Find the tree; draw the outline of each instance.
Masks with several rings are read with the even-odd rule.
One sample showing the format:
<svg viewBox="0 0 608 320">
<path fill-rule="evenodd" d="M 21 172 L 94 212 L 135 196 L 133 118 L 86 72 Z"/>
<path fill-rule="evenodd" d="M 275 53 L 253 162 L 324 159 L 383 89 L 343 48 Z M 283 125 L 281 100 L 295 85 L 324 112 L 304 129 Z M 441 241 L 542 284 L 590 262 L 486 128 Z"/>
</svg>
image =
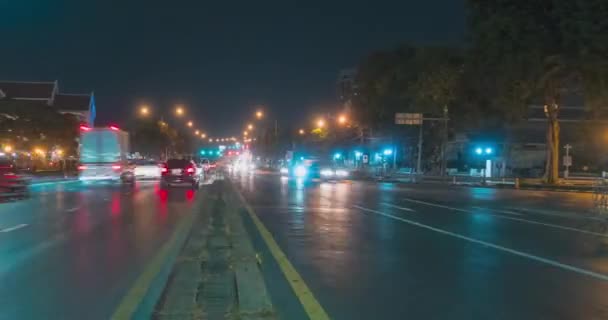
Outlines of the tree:
<svg viewBox="0 0 608 320">
<path fill-rule="evenodd" d="M 544 180 L 552 184 L 558 182 L 560 139 L 559 112 L 562 95 L 574 92 L 582 94 L 589 108 L 596 108 L 608 101 L 606 94 L 608 69 L 606 65 L 608 24 L 605 19 L 608 14 L 608 7 L 603 0 L 499 0 L 493 1 L 469 0 L 472 49 L 472 60 L 484 82 L 476 92 L 484 97 L 479 100 L 489 102 L 489 108 L 499 111 L 507 118 L 519 118 L 524 114 L 528 106 L 536 100 L 542 101 L 547 121 L 546 140 L 547 147 Z"/>
</svg>

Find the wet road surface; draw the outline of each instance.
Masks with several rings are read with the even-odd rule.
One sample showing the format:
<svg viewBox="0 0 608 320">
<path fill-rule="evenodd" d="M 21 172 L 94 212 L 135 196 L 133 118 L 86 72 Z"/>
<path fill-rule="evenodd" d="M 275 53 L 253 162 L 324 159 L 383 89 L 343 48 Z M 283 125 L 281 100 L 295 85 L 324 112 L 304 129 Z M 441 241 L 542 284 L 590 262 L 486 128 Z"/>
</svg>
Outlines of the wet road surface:
<svg viewBox="0 0 608 320">
<path fill-rule="evenodd" d="M 282 180 L 278 176 L 258 174 L 232 178 L 252 207 L 332 319 L 608 319 L 608 236 L 604 223 L 585 213 L 592 208 L 591 194 L 418 185 L 381 184 L 364 182 L 336 183 L 300 183 Z M 275 292 L 273 299 L 280 300 L 284 294 Z M 288 318 L 289 310 L 282 310 L 283 318 Z"/>
<path fill-rule="evenodd" d="M 179 220 L 191 213 L 191 209 L 197 199 L 196 192 L 186 189 L 159 190 L 157 183 L 151 182 L 138 183 L 135 187 L 125 187 L 118 185 L 83 185 L 76 183 L 34 185 L 29 199 L 0 204 L 0 319 L 108 319 L 120 301 L 163 243 L 167 241 Z"/>
</svg>

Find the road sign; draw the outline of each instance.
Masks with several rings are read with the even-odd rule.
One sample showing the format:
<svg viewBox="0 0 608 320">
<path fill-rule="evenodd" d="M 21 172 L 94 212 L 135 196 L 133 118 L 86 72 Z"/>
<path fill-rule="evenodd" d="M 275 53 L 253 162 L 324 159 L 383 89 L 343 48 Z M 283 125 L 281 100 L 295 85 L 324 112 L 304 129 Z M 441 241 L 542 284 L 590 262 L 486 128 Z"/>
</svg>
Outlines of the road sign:
<svg viewBox="0 0 608 320">
<path fill-rule="evenodd" d="M 369 159 L 367 154 L 364 154 L 362 158 L 363 163 L 366 163 L 364 164 L 368 163 Z"/>
<path fill-rule="evenodd" d="M 563 165 L 567 167 L 570 166 L 572 166 L 572 157 L 569 155 L 567 155 L 563 157 Z"/>
<path fill-rule="evenodd" d="M 423 117 L 422 113 L 396 113 L 395 116 L 395 123 L 399 125 L 421 125 L 423 121 Z"/>
</svg>

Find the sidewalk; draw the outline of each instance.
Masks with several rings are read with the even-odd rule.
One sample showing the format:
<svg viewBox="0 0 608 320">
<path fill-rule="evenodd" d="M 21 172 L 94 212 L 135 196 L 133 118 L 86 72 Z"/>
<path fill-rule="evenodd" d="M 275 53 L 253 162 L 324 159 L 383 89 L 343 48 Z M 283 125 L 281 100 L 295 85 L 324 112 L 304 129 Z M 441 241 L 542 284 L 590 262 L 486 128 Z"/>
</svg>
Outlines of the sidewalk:
<svg viewBox="0 0 608 320">
<path fill-rule="evenodd" d="M 238 210 L 239 201 L 226 181 L 218 181 L 206 189 L 204 197 L 205 204 L 199 217 L 194 224 L 188 239 L 177 258 L 167 284 L 154 312 L 154 318 L 159 320 L 172 319 L 276 319 L 275 313 L 260 270 L 257 256 Z"/>
</svg>

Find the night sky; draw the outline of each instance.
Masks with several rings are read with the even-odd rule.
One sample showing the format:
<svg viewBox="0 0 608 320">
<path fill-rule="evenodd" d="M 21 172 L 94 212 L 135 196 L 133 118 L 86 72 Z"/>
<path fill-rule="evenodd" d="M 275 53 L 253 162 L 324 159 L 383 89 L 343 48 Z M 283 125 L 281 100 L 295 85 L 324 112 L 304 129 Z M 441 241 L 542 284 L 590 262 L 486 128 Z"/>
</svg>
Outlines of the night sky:
<svg viewBox="0 0 608 320">
<path fill-rule="evenodd" d="M 0 80 L 60 80 L 60 91 L 76 93 L 95 91 L 98 109 L 98 124 L 113 122 L 124 123 L 134 115 L 134 107 L 145 101 L 155 108 L 167 107 L 176 103 L 184 103 L 200 127 L 212 135 L 237 135 L 256 105 L 266 105 L 269 112 L 279 118 L 280 123 L 299 126 L 316 111 L 336 103 L 335 83 L 340 69 L 356 65 L 365 55 L 375 50 L 390 48 L 402 43 L 458 43 L 464 40 L 465 18 L 464 0 L 386 1 L 309 1 L 295 5 L 285 1 L 123 1 L 0 0 Z"/>
</svg>

